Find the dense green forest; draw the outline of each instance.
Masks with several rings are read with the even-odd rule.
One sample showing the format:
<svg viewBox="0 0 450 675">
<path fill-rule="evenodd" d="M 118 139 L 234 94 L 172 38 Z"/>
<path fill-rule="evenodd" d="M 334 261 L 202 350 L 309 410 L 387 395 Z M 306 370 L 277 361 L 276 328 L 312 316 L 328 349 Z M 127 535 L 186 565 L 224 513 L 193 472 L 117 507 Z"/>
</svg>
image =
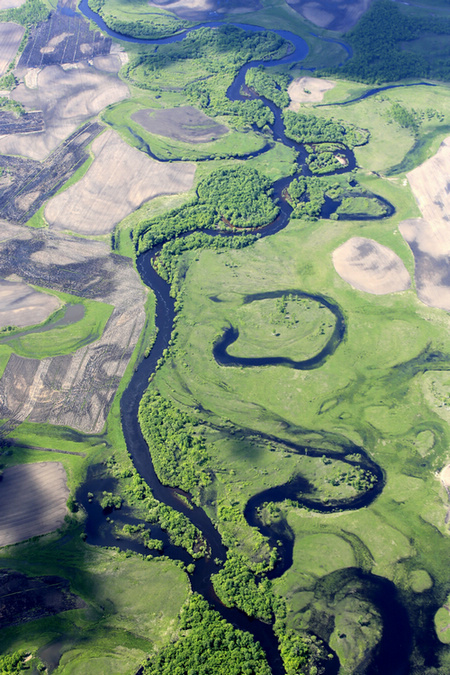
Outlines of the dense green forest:
<svg viewBox="0 0 450 675">
<path fill-rule="evenodd" d="M 193 594 L 187 606 L 182 610 L 180 618 L 180 636 L 177 642 L 167 645 L 143 668 L 146 675 L 183 675 L 201 673 L 205 675 L 270 675 L 270 670 L 263 651 L 259 643 L 255 643 L 251 634 L 238 630 L 221 618 L 217 611 L 211 609 L 206 601 L 197 594 Z"/>
<path fill-rule="evenodd" d="M 204 439 L 196 428 L 198 424 L 195 418 L 179 410 L 170 402 L 162 397 L 158 392 L 147 390 L 141 401 L 139 409 L 139 422 L 145 439 L 150 449 L 152 459 L 157 475 L 163 484 L 175 486 L 196 494 L 200 488 L 208 484 L 211 479 L 208 471 L 204 468 L 207 463 L 208 457 Z"/>
<path fill-rule="evenodd" d="M 288 106 L 290 102 L 290 98 L 287 89 L 292 78 L 287 73 L 273 73 L 272 70 L 267 70 L 262 65 L 257 68 L 251 68 L 246 72 L 245 82 L 247 86 L 251 88 L 259 94 L 269 100 L 273 101 L 278 107 L 282 109 Z"/>
<path fill-rule="evenodd" d="M 337 121 L 330 119 L 320 118 L 308 113 L 296 113 L 287 109 L 283 114 L 286 136 L 300 143 L 314 144 L 315 143 L 342 143 L 352 149 L 352 148 L 366 144 L 369 139 L 369 133 L 368 131 L 342 121 Z"/>
<path fill-rule="evenodd" d="M 256 228 L 272 222 L 279 213 L 279 207 L 272 201 L 272 189 L 270 181 L 255 169 L 239 165 L 240 166 L 218 169 L 198 184 L 197 198 L 190 203 L 161 216 L 142 221 L 134 230 L 133 239 L 137 252 L 141 253 L 157 245 L 171 240 L 181 234 L 195 230 L 216 227 Z M 199 248 L 204 248 L 208 240 L 204 238 L 198 238 L 184 245 L 187 248 L 193 248 L 192 242 L 197 242 Z M 232 244 L 214 242 L 214 247 L 235 246 Z M 176 246 L 166 250 L 163 256 L 167 261 L 167 256 L 175 250 Z M 236 247 L 240 247 L 252 242 L 240 239 Z"/>
<path fill-rule="evenodd" d="M 442 17 L 418 17 L 406 15 L 392 0 L 377 0 L 363 16 L 358 23 L 345 37 L 354 50 L 354 56 L 341 67 L 328 69 L 324 72 L 349 79 L 371 83 L 382 83 L 413 78 L 448 79 L 450 75 L 450 44 L 444 45 L 437 41 L 434 48 L 419 48 L 414 51 L 411 43 L 426 35 L 450 35 L 450 20 Z"/>
</svg>

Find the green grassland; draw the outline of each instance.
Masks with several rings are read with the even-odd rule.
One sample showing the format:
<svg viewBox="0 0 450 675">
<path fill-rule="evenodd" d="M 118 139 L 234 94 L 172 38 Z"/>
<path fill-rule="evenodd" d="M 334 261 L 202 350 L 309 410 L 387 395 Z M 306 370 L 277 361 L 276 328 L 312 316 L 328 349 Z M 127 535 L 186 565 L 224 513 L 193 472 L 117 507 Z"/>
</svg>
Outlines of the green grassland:
<svg viewBox="0 0 450 675">
<path fill-rule="evenodd" d="M 238 340 L 228 348 L 228 352 L 234 356 L 249 357 L 280 356 L 297 360 L 309 358 L 322 349 L 328 341 L 334 328 L 335 321 L 333 315 L 326 307 L 315 301 L 291 297 L 287 293 L 287 299 L 284 305 L 281 299 L 268 299 L 251 302 L 240 307 L 236 314 L 236 318 L 230 317 L 231 323 L 240 329 Z"/>
<path fill-rule="evenodd" d="M 359 124 L 370 131 L 370 141 L 367 145 L 355 148 L 355 154 L 358 164 L 365 169 L 375 172 L 395 174 L 411 170 L 436 153 L 440 143 L 448 135 L 450 127 L 449 101 L 450 89 L 444 84 L 431 87 L 421 86 L 404 87 L 387 90 L 363 100 L 345 105 L 334 106 L 329 104 L 340 101 L 350 100 L 355 97 L 354 83 L 339 83 L 336 88 L 327 92 L 325 104 L 314 106 L 314 114 L 326 118 L 341 119 L 350 123 Z M 393 103 L 397 103 L 409 111 L 414 110 L 418 125 L 417 135 L 410 129 L 401 126 L 392 117 L 391 112 Z"/>
</svg>

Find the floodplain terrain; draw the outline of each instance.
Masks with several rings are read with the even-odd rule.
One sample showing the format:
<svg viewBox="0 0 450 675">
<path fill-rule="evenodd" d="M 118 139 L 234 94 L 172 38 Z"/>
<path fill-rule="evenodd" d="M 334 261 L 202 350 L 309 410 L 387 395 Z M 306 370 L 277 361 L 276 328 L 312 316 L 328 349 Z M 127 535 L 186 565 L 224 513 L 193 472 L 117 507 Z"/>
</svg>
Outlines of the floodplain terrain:
<svg viewBox="0 0 450 675">
<path fill-rule="evenodd" d="M 423 11 L 418 5 L 394 10 L 391 2 L 247 4 L 195 2 L 90 1 L 116 35 L 103 34 L 87 22 L 71 1 L 41 22 L 5 13 L 4 18 L 30 27 L 21 52 L 4 56 L 16 80 L 9 81 L 0 137 L 0 318 L 0 366 L 0 427 L 3 479 L 0 483 L 0 603 L 12 591 L 17 620 L 6 617 L 0 639 L 0 670 L 8 660 L 56 674 L 210 672 L 294 675 L 300 673 L 447 675 L 450 667 L 448 607 L 450 401 L 447 224 L 450 90 L 440 63 L 436 81 L 389 82 L 393 88 L 374 89 L 372 77 L 349 79 L 349 68 L 362 60 L 358 26 L 383 12 L 411 16 L 411 27 Z M 33 16 L 33 0 L 16 10 L 5 0 L 0 8 Z M 220 18 L 224 25 L 214 28 L 194 23 Z M 170 36 L 161 43 L 135 41 Z M 236 19 L 253 26 L 234 28 Z"/>
</svg>

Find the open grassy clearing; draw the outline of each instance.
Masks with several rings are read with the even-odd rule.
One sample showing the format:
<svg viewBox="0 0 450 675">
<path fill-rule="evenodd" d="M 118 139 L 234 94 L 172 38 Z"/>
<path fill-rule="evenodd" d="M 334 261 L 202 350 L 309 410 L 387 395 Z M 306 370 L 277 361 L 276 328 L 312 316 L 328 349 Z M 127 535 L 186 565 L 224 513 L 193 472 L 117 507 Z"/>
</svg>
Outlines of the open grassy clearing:
<svg viewBox="0 0 450 675">
<path fill-rule="evenodd" d="M 69 354 L 101 338 L 107 323 L 114 309 L 112 305 L 104 303 L 86 300 L 70 296 L 65 298 L 66 302 L 75 301 L 84 307 L 84 313 L 81 319 L 69 325 L 61 325 L 52 329 L 50 324 L 44 332 L 30 332 L 23 336 L 15 335 L 3 343 L 10 349 L 19 356 L 27 358 L 42 359 Z"/>
<path fill-rule="evenodd" d="M 371 136 L 368 144 L 355 149 L 355 155 L 359 164 L 366 169 L 383 173 L 394 167 L 398 167 L 395 173 L 412 169 L 434 153 L 438 145 L 448 133 L 450 119 L 448 111 L 449 89 L 446 85 L 431 86 L 411 86 L 387 90 L 363 100 L 343 106 L 321 105 L 314 108 L 314 114 L 328 118 L 341 119 L 362 126 L 370 131 Z M 412 132 L 407 128 L 402 127 L 392 119 L 391 112 L 394 101 L 410 112 L 414 108 L 420 128 L 417 142 Z M 326 103 L 344 101 L 353 98 L 354 83 L 340 84 L 328 93 Z M 403 167 L 402 161 L 411 154 L 407 165 Z M 395 144 L 391 141 L 395 134 Z M 421 142 L 422 138 L 426 139 L 426 143 Z"/>
<path fill-rule="evenodd" d="M 116 224 L 146 201 L 162 194 L 177 194 L 188 190 L 192 187 L 195 169 L 192 164 L 160 164 L 124 143 L 115 131 L 109 130 L 92 143 L 92 151 L 95 157 L 94 162 L 82 179 L 49 202 L 45 210 L 45 217 L 52 229 L 67 230 L 80 234 L 98 235 L 110 232 Z"/>
<path fill-rule="evenodd" d="M 227 350 L 230 355 L 244 357 L 256 357 L 279 356 L 299 360 L 310 358 L 320 351 L 328 341 L 334 329 L 335 319 L 332 313 L 324 306 L 312 300 L 299 298 L 287 292 L 284 297 L 255 300 L 238 308 L 236 313 L 230 315 L 230 321 L 239 331 L 239 337 Z"/>
<path fill-rule="evenodd" d="M 5 73 L 9 64 L 15 57 L 25 31 L 24 27 L 14 23 L 0 23 L 0 77 L 2 77 Z"/>
</svg>

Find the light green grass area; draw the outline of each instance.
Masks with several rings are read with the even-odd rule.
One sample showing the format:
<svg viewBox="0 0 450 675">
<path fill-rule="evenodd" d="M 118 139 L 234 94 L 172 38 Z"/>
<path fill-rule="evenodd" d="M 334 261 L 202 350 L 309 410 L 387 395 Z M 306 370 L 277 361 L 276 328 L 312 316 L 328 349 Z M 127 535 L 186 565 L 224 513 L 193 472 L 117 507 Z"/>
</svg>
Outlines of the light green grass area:
<svg viewBox="0 0 450 675">
<path fill-rule="evenodd" d="M 312 357 L 322 349 L 328 341 L 334 329 L 335 319 L 332 313 L 323 305 L 313 300 L 298 298 L 286 294 L 285 298 L 257 300 L 239 307 L 234 318 L 230 318 L 231 323 L 239 329 L 239 339 L 228 348 L 229 355 L 244 357 L 257 357 L 280 356 L 298 361 Z"/>
<path fill-rule="evenodd" d="M 2 652 L 24 648 L 34 652 L 50 642 L 54 643 L 62 656 L 57 672 L 63 674 L 83 673 L 95 675 L 100 672 L 135 673 L 139 665 L 152 650 L 167 642 L 173 635 L 176 626 L 178 613 L 188 596 L 189 584 L 186 574 L 170 561 L 158 560 L 145 560 L 138 556 L 129 557 L 115 551 L 85 546 L 70 528 L 64 543 L 53 538 L 42 539 L 40 545 L 30 543 L 2 549 L 0 559 L 3 567 L 20 571 L 33 576 L 54 574 L 70 579 L 72 592 L 81 597 L 88 605 L 85 609 L 75 610 L 2 630 L 0 648 Z"/>
<path fill-rule="evenodd" d="M 450 99 L 450 88 L 444 84 L 432 87 L 420 86 L 403 87 L 387 90 L 363 100 L 343 106 L 320 105 L 314 106 L 314 114 L 322 117 L 340 119 L 362 126 L 370 131 L 371 136 L 368 145 L 355 148 L 355 154 L 358 164 L 368 170 L 384 173 L 397 166 L 395 173 L 411 170 L 434 154 L 442 141 L 449 133 L 450 127 L 449 103 Z M 421 122 L 417 141 L 410 130 L 400 127 L 398 123 L 392 120 L 389 113 L 394 101 L 410 111 L 414 110 Z M 361 94 L 362 86 L 355 89 L 354 83 L 338 83 L 336 88 L 327 92 L 325 104 L 348 100 Z M 440 119 L 435 115 L 431 116 L 431 112 L 441 114 Z M 430 111 L 430 119 L 426 113 Z M 403 162 L 405 156 L 408 161 Z"/>
<path fill-rule="evenodd" d="M 180 160 L 191 161 L 239 156 L 255 153 L 264 147 L 267 143 L 267 138 L 261 134 L 253 132 L 244 132 L 230 131 L 215 141 L 211 142 L 192 144 L 179 141 L 166 137 L 150 133 L 139 124 L 131 119 L 131 114 L 145 107 L 132 100 L 128 100 L 106 110 L 103 114 L 103 120 L 119 132 L 126 142 L 131 145 L 145 151 L 146 145 L 159 160 Z"/>
<path fill-rule="evenodd" d="M 155 386 L 180 407 L 202 407 L 208 420 L 215 422 L 229 420 L 233 424 L 325 449 L 336 438 L 349 439 L 365 448 L 386 473 L 386 485 L 377 500 L 365 509 L 332 514 L 307 513 L 303 510 L 282 509 L 296 537 L 293 566 L 277 584 L 289 602 L 288 624 L 294 627 L 306 619 L 304 600 L 317 578 L 326 573 L 312 545 L 302 549 L 301 538 L 324 534 L 342 539 L 331 567 L 357 566 L 394 580 L 400 587 L 411 590 L 411 570 L 422 569 L 439 585 L 448 577 L 445 562 L 450 550 L 445 521 L 447 496 L 433 473 L 441 468 L 448 456 L 449 430 L 442 422 L 432 398 L 423 399 L 423 378 L 431 376 L 423 353 L 428 348 L 446 352 L 450 317 L 419 302 L 413 290 L 379 297 L 355 290 L 337 276 L 332 263 L 332 250 L 354 235 L 370 237 L 394 249 L 413 273 L 412 256 L 396 229 L 397 222 L 417 209 L 407 186 L 373 176 L 363 176 L 368 188 L 393 201 L 398 210 L 392 218 L 379 221 L 342 222 L 328 221 L 310 222 L 292 221 L 285 230 L 244 250 L 221 253 L 207 251 L 184 257 L 184 266 L 190 260 L 182 309 L 177 325 L 178 338 L 172 356 L 154 378 Z M 323 292 L 343 308 L 347 328 L 345 340 L 321 368 L 303 372 L 275 366 L 244 368 L 218 366 L 212 355 L 212 344 L 229 320 L 232 324 L 241 310 L 239 329 L 250 337 L 257 319 L 242 302 L 244 295 L 295 288 L 313 294 Z M 311 480 L 305 460 L 282 451 L 272 451 L 236 431 L 234 436 L 224 433 L 219 441 L 207 440 L 216 479 L 204 498 L 216 498 L 216 510 L 210 510 L 227 542 L 249 555 L 263 555 L 265 548 L 241 518 L 247 497 L 273 485 L 279 485 L 299 473 Z M 317 495 L 327 499 L 325 478 L 316 472 Z M 433 366 L 433 377 L 448 367 L 445 359 Z M 377 635 L 376 618 L 369 635 Z M 264 335 L 263 320 L 257 334 Z"/>
<path fill-rule="evenodd" d="M 62 325 L 51 329 L 51 324 L 61 317 L 62 313 L 60 309 L 43 324 L 49 329 L 42 332 L 31 332 L 22 336 L 19 332 L 1 346 L 6 355 L 6 348 L 20 356 L 39 359 L 71 353 L 92 342 L 99 339 L 114 308 L 108 304 L 54 291 L 46 291 L 62 299 L 65 304 L 82 304 L 84 308 L 84 315 L 82 319 L 66 326 Z M 31 329 L 25 329 L 24 333 Z"/>
</svg>

